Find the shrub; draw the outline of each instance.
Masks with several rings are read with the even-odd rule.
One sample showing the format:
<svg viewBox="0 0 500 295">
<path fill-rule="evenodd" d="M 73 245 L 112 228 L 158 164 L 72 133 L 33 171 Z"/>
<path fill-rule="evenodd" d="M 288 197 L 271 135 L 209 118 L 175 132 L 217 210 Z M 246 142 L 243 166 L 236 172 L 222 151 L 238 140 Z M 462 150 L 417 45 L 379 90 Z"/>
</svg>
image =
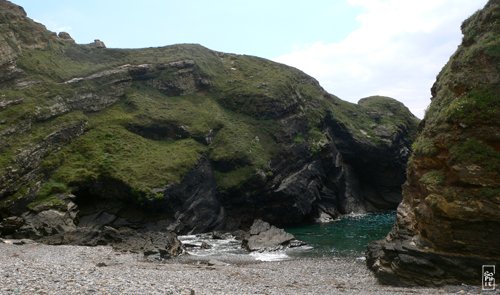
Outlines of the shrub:
<svg viewBox="0 0 500 295">
<path fill-rule="evenodd" d="M 478 165 L 482 167 L 488 171 L 492 172 L 500 170 L 500 153 L 492 147 L 477 139 L 470 138 L 453 146 L 450 150 L 450 161 L 454 164 L 474 164 Z"/>
<path fill-rule="evenodd" d="M 444 183 L 445 177 L 443 172 L 438 170 L 433 170 L 426 173 L 420 178 L 420 182 L 424 184 L 429 187 L 435 187 Z"/>
<path fill-rule="evenodd" d="M 419 136 L 412 145 L 413 153 L 418 156 L 432 156 L 436 154 L 437 153 L 437 149 L 434 144 L 432 140 L 424 137 L 423 136 Z"/>
</svg>

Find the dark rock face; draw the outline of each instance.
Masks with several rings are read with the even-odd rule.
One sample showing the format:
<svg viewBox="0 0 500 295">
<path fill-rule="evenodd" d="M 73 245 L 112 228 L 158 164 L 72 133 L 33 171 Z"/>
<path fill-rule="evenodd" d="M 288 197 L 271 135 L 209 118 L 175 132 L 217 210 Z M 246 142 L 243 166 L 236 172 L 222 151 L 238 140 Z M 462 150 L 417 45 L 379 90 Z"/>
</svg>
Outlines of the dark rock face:
<svg viewBox="0 0 500 295">
<path fill-rule="evenodd" d="M 100 211 L 96 214 L 81 213 L 75 202 L 77 202 L 75 195 L 61 195 L 60 199 L 64 202 L 56 208 L 53 206 L 49 207 L 42 205 L 24 213 L 21 217 L 12 217 L 4 219 L 0 224 L 0 229 L 3 235 L 15 238 L 27 238 L 50 244 L 68 244 L 94 246 L 99 245 L 110 245 L 117 250 L 142 253 L 150 260 L 160 260 L 176 256 L 184 252 L 181 242 L 177 238 L 176 234 L 156 226 L 149 226 L 152 222 L 143 216 L 144 220 L 136 224 L 122 216 L 116 216 L 111 212 L 106 212 L 105 206 L 100 206 Z M 136 213 L 135 218 L 140 217 L 141 213 Z"/>
<path fill-rule="evenodd" d="M 0 176 L 0 180 L 2 184 L 0 188 L 0 196 L 8 195 L 18 190 L 24 183 L 39 180 L 41 176 L 39 170 L 42 159 L 48 155 L 51 152 L 66 144 L 76 137 L 80 136 L 84 132 L 87 122 L 85 121 L 80 121 L 73 124 L 61 126 L 62 128 L 50 134 L 35 145 L 23 150 L 15 157 L 15 161 L 17 168 L 8 167 L 6 173 Z M 7 206 L 13 206 L 12 211 L 17 212 L 15 204 L 8 203 Z"/>
<path fill-rule="evenodd" d="M 0 224 L 0 230 L 3 234 L 8 235 L 13 233 L 17 231 L 24 223 L 25 222 L 23 218 L 16 216 L 12 216 L 10 217 L 4 218 L 4 219 Z"/>
<path fill-rule="evenodd" d="M 182 182 L 178 185 L 168 188 L 165 193 L 165 201 L 175 217 L 175 221 L 168 227 L 176 232 L 187 233 L 199 233 L 217 229 L 222 225 L 225 216 L 224 209 L 217 197 L 216 192 L 216 184 L 212 168 L 207 160 L 202 160 L 195 169 L 188 173 Z"/>
<path fill-rule="evenodd" d="M 0 97 L 0 235 L 51 239 L 66 243 L 65 233 L 73 236 L 71 243 L 87 243 L 95 235 L 100 238 L 105 228 L 120 231 L 130 229 L 138 233 L 155 232 L 197 233 L 214 230 L 229 231 L 248 228 L 259 218 L 280 226 L 330 219 L 346 213 L 394 209 L 400 199 L 406 161 L 418 121 L 401 103 L 387 97 L 368 97 L 355 104 L 347 103 L 323 90 L 316 80 L 295 69 L 255 57 L 216 52 L 198 45 L 187 44 L 135 50 L 109 49 L 99 42 L 89 45 L 76 45 L 69 35 L 62 33 L 58 36 L 28 18 L 22 8 L 0 0 L 2 25 L 0 30 L 0 89 L 5 96 Z"/>
<path fill-rule="evenodd" d="M 498 119 L 500 115 L 499 95 L 500 89 L 500 58 L 498 54 L 500 35 L 500 5 L 498 1 L 489 1 L 483 10 L 477 12 L 462 24 L 462 29 L 464 36 L 462 44 L 441 72 L 432 88 L 432 103 L 421 125 L 420 132 L 414 144 L 414 153 L 408 165 L 408 178 L 403 188 L 403 201 L 398 207 L 396 224 L 385 240 L 379 241 L 370 245 L 367 252 L 367 264 L 383 283 L 406 285 L 479 284 L 481 280 L 481 265 L 498 265 L 500 261 L 500 181 L 500 127 Z"/>
<path fill-rule="evenodd" d="M 115 249 L 119 251 L 129 251 L 139 253 L 143 253 L 148 260 L 159 260 L 166 259 L 177 256 L 183 253 L 184 249 L 176 234 L 171 232 L 163 231 L 140 231 L 125 227 L 116 229 L 112 227 L 107 226 L 101 229 L 80 227 L 76 229 L 59 234 L 45 236 L 39 240 L 40 242 L 57 245 L 62 244 L 68 244 L 94 246 L 101 245 L 110 245 Z"/>
<path fill-rule="evenodd" d="M 326 139 L 317 154 L 312 154 L 303 144 L 281 152 L 270 164 L 272 171 L 276 172 L 274 176 L 266 179 L 262 184 L 258 179 L 250 185 L 261 186 L 266 196 L 252 195 L 251 199 L 236 197 L 247 194 L 253 190 L 253 186 L 243 187 L 227 196 L 223 194 L 222 199 L 228 217 L 232 224 L 243 224 L 248 226 L 256 216 L 278 225 L 283 226 L 317 220 L 335 218 L 340 215 L 355 212 L 370 212 L 394 209 L 401 200 L 401 185 L 405 179 L 406 160 L 409 156 L 412 133 L 410 129 L 411 124 L 402 125 L 400 129 L 392 133 L 393 140 L 378 146 L 366 141 L 359 141 L 343 126 L 336 120 L 327 116 L 323 126 Z M 288 123 L 295 128 L 300 128 L 301 122 Z M 239 207 L 245 208 L 245 212 L 240 211 Z"/>
</svg>

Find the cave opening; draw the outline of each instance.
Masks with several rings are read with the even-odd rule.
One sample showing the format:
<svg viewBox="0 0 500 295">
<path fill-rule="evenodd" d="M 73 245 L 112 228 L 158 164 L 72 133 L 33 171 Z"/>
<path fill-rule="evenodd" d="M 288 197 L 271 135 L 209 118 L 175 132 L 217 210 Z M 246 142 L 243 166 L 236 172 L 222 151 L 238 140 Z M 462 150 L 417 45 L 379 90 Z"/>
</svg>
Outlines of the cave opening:
<svg viewBox="0 0 500 295">
<path fill-rule="evenodd" d="M 102 177 L 96 180 L 84 182 L 74 185 L 73 193 L 76 197 L 74 201 L 79 210 L 77 217 L 77 225 L 81 227 L 101 227 L 105 226 L 122 227 L 141 228 L 146 226 L 150 227 L 162 220 L 166 220 L 170 214 L 168 214 L 165 205 L 157 202 L 145 202 L 143 196 L 134 191 L 126 184 L 115 179 Z"/>
</svg>

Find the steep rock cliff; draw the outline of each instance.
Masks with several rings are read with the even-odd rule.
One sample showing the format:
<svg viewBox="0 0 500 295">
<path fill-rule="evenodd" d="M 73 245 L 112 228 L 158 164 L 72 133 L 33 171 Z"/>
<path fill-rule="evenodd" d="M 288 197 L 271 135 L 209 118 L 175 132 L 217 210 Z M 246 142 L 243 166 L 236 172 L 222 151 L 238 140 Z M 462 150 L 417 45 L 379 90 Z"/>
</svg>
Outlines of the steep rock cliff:
<svg viewBox="0 0 500 295">
<path fill-rule="evenodd" d="M 479 284 L 481 280 L 481 265 L 499 264 L 500 260 L 500 98 L 500 2 L 490 0 L 483 10 L 477 12 L 462 24 L 462 30 L 464 35 L 462 43 L 438 76 L 432 90 L 432 102 L 421 125 L 421 130 L 414 144 L 414 152 L 408 164 L 408 178 L 403 188 L 403 200 L 397 211 L 397 223 L 385 240 L 369 245 L 367 262 L 382 282 L 396 284 L 457 284 L 464 283 Z"/>
<path fill-rule="evenodd" d="M 198 45 L 187 44 L 135 50 L 105 48 L 101 46 L 76 44 L 65 34 L 55 35 L 26 17 L 23 9 L 2 0 L 0 37 L 11 42 L 1 52 L 1 59 L 8 71 L 2 70 L 0 85 L 0 217 L 4 220 L 0 226 L 3 235 L 37 237 L 62 234 L 75 228 L 130 228 L 156 230 L 170 230 L 180 233 L 249 227 L 257 217 L 278 225 L 296 224 L 346 213 L 394 209 L 400 200 L 406 162 L 418 121 L 401 103 L 387 97 L 369 97 L 356 104 L 345 102 L 323 90 L 315 80 L 296 69 L 256 57 L 215 52 Z"/>
</svg>

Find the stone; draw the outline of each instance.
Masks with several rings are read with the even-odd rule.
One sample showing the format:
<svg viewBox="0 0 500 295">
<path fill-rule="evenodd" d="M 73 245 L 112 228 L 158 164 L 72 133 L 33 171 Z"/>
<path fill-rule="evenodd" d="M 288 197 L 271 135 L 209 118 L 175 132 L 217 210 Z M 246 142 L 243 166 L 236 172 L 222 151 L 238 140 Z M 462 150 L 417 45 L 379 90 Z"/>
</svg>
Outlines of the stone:
<svg viewBox="0 0 500 295">
<path fill-rule="evenodd" d="M 91 43 L 92 47 L 99 48 L 106 48 L 106 47 L 103 41 L 99 40 L 100 39 L 95 39 L 93 43 L 92 44 Z"/>
<path fill-rule="evenodd" d="M 212 247 L 211 245 L 205 242 L 202 242 L 200 246 L 200 248 L 205 249 L 211 249 Z"/>
<path fill-rule="evenodd" d="M 28 212 L 22 215 L 22 217 L 25 221 L 25 225 L 22 226 L 15 235 L 20 237 L 27 236 L 33 238 L 37 238 L 74 231 L 76 228 L 74 221 L 69 212 L 65 212 L 53 209 L 49 209 L 34 213 Z"/>
<path fill-rule="evenodd" d="M 223 232 L 219 231 L 213 231 L 211 237 L 213 239 L 218 240 L 222 240 L 229 239 L 234 236 L 230 233 Z"/>
<path fill-rule="evenodd" d="M 207 263 L 208 266 L 226 266 L 230 264 L 214 259 L 210 259 Z"/>
<path fill-rule="evenodd" d="M 15 232 L 18 229 L 24 225 L 25 221 L 22 217 L 16 216 L 9 216 L 11 217 L 4 218 L 0 223 L 0 233 L 3 235 L 8 235 Z"/>
<path fill-rule="evenodd" d="M 185 252 L 182 244 L 178 239 L 176 234 L 168 231 L 148 231 L 136 230 L 128 227 L 116 228 L 110 226 L 106 226 L 102 228 L 92 227 L 80 227 L 67 231 L 45 236 L 39 239 L 42 242 L 50 244 L 66 244 L 91 246 L 104 245 L 111 245 L 115 250 L 122 251 L 128 251 L 138 253 L 142 253 L 148 260 L 157 261 L 177 256 Z"/>
<path fill-rule="evenodd" d="M 0 100 L 0 110 L 6 109 L 7 107 L 20 104 L 24 101 L 24 98 L 13 98 L 15 99 L 10 99 L 6 100 L 4 99 Z"/>
<path fill-rule="evenodd" d="M 315 221 L 317 223 L 326 223 L 330 222 L 334 220 L 330 214 L 323 212 L 321 212 L 319 216 L 315 218 L 314 222 Z"/>
<path fill-rule="evenodd" d="M 291 240 L 288 244 L 288 247 L 291 248 L 295 248 L 305 246 L 307 245 L 307 243 L 303 241 L 295 239 Z"/>
<path fill-rule="evenodd" d="M 195 295 L 195 291 L 192 289 L 185 289 L 183 290 L 182 290 L 180 294 L 183 295 Z"/>
<path fill-rule="evenodd" d="M 0 242 L 3 243 L 15 245 L 22 245 L 31 244 L 35 244 L 37 243 L 33 240 L 29 239 L 0 239 Z"/>
<path fill-rule="evenodd" d="M 258 219 L 259 220 L 255 220 L 250 230 L 250 235 L 247 239 L 243 241 L 242 245 L 249 251 L 273 251 L 282 249 L 287 247 L 292 240 L 294 240 L 294 236 L 288 233 L 283 230 L 271 225 L 268 223 Z"/>
<path fill-rule="evenodd" d="M 210 129 L 208 133 L 205 136 L 205 141 L 207 145 L 210 145 L 213 141 L 214 133 L 213 129 Z"/>
<path fill-rule="evenodd" d="M 271 229 L 271 225 L 268 223 L 260 219 L 256 219 L 253 223 L 251 227 L 250 228 L 250 232 L 249 230 L 250 235 L 257 235 L 263 232 L 267 231 Z"/>
<path fill-rule="evenodd" d="M 57 36 L 61 39 L 70 43 L 75 43 L 75 41 L 71 36 L 69 33 L 65 32 L 59 32 Z"/>
<path fill-rule="evenodd" d="M 250 235 L 251 234 L 247 231 L 243 231 L 245 230 L 238 229 L 238 230 L 233 231 L 232 230 L 231 235 L 235 237 L 236 240 L 243 240 L 247 239 Z"/>
</svg>

